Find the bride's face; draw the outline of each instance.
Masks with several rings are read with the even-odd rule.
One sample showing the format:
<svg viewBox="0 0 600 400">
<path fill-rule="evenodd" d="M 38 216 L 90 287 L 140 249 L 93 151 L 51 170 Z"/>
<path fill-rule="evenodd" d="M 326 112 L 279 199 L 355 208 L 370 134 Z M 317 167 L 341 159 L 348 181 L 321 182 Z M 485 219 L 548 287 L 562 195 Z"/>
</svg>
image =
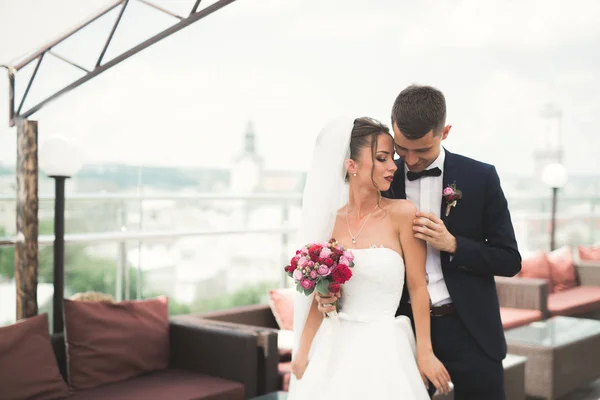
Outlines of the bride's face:
<svg viewBox="0 0 600 400">
<path fill-rule="evenodd" d="M 354 171 L 356 175 L 351 174 L 350 181 L 361 186 L 375 188 L 381 191 L 385 191 L 389 189 L 393 179 L 394 174 L 397 169 L 393 156 L 394 154 L 394 143 L 392 137 L 388 134 L 382 133 L 377 136 L 377 142 L 373 153 L 370 145 L 360 149 L 358 160 L 354 162 Z"/>
</svg>

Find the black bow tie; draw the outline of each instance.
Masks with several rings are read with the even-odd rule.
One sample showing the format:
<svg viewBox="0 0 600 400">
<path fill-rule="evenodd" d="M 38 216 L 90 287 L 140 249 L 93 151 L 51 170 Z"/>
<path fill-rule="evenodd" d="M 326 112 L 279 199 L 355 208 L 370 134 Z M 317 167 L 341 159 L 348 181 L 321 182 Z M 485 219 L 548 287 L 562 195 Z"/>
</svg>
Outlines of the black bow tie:
<svg viewBox="0 0 600 400">
<path fill-rule="evenodd" d="M 407 173 L 407 177 L 409 181 L 413 181 L 418 179 L 424 176 L 431 176 L 436 177 L 441 175 L 442 171 L 437 167 L 431 169 L 420 171 L 422 172 L 416 172 L 408 171 Z"/>
</svg>

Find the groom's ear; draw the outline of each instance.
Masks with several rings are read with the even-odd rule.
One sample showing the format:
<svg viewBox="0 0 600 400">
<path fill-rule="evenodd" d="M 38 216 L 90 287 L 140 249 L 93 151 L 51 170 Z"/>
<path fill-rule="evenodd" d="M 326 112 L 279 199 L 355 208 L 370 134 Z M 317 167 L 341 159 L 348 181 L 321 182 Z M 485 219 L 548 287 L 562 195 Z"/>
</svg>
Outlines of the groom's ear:
<svg viewBox="0 0 600 400">
<path fill-rule="evenodd" d="M 445 140 L 447 137 L 452 127 L 451 125 L 446 125 L 443 129 L 442 136 L 441 140 Z"/>
</svg>

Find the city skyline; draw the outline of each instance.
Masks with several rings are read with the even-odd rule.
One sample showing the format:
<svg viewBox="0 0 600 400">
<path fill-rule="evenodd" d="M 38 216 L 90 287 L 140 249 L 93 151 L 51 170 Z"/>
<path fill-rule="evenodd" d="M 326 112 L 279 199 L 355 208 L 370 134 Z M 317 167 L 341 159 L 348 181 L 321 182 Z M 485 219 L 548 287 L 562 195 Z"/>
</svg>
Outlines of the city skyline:
<svg viewBox="0 0 600 400">
<path fill-rule="evenodd" d="M 540 114 L 545 105 L 552 102 L 562 109 L 562 129 L 566 167 L 572 174 L 592 174 L 600 165 L 594 149 L 600 147 L 600 138 L 592 134 L 600 119 L 595 111 L 600 105 L 600 78 L 595 74 L 600 64 L 600 30 L 593 18 L 600 5 L 592 1 L 549 1 L 541 8 L 535 0 L 518 3 L 458 1 L 443 4 L 372 1 L 368 5 L 357 1 L 339 2 L 307 6 L 297 0 L 287 2 L 263 1 L 260 8 L 248 0 L 239 0 L 224 9 L 147 50 L 52 103 L 32 118 L 40 121 L 40 143 L 51 134 L 61 134 L 85 145 L 86 162 L 188 167 L 230 167 L 241 146 L 247 120 L 253 120 L 258 137 L 257 145 L 268 169 L 305 170 L 315 136 L 328 119 L 338 114 L 369 115 L 389 124 L 389 110 L 397 93 L 411 82 L 435 85 L 445 92 L 448 104 L 448 122 L 454 126 L 445 144 L 449 150 L 498 165 L 499 174 L 533 175 L 533 153 L 542 146 L 546 122 Z M 36 0 L 0 1 L 0 61 L 4 62 L 49 40 L 106 2 L 96 1 L 82 5 L 73 0 L 61 0 L 61 14 L 52 13 L 51 23 L 44 25 L 42 17 L 56 9 Z M 15 164 L 15 134 L 7 121 L 7 81 L 0 76 L 0 161 L 5 165 Z M 167 18 L 139 9 L 128 29 L 141 27 L 134 41 L 173 22 Z M 104 36 L 92 34 L 71 46 L 71 58 L 98 38 L 102 42 Z M 185 9 L 193 2 L 187 1 L 156 1 L 166 7 Z M 28 16 L 31 29 L 17 37 L 11 35 Z M 112 57 L 128 43 L 116 36 Z M 57 77 L 72 70 L 56 65 Z"/>
</svg>

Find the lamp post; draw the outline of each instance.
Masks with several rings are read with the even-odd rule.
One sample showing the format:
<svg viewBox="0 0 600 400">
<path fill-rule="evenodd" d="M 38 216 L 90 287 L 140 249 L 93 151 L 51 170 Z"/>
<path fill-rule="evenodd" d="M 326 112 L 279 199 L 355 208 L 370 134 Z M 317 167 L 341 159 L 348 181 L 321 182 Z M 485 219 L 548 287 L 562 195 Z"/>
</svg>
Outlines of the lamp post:
<svg viewBox="0 0 600 400">
<path fill-rule="evenodd" d="M 552 190 L 552 205 L 551 216 L 550 249 L 552 252 L 556 247 L 555 239 L 556 221 L 556 210 L 558 190 L 564 187 L 567 182 L 567 172 L 564 166 L 559 163 L 552 163 L 545 167 L 542 173 L 542 182 Z"/>
<path fill-rule="evenodd" d="M 53 305 L 53 333 L 59 333 L 63 331 L 63 310 L 64 288 L 64 243 L 65 181 L 77 173 L 81 167 L 83 158 L 80 150 L 64 138 L 59 136 L 53 136 L 41 145 L 39 156 L 40 167 L 48 176 L 54 179 L 55 183 L 54 239 L 54 251 L 53 278 L 54 282 Z"/>
</svg>

